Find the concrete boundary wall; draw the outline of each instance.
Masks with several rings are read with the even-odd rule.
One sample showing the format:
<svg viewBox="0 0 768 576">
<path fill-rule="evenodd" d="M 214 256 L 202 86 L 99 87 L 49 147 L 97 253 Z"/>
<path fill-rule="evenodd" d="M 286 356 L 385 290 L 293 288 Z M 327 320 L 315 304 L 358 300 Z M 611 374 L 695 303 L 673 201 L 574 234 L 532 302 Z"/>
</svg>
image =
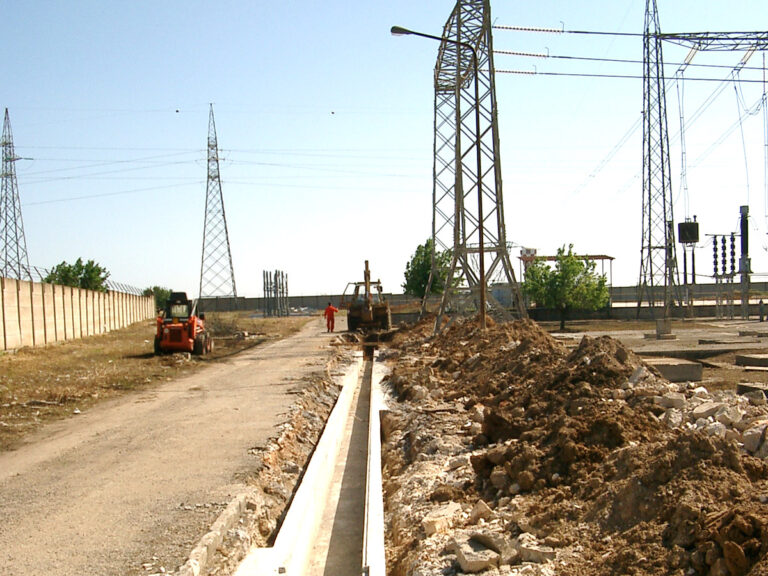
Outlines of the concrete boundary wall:
<svg viewBox="0 0 768 576">
<path fill-rule="evenodd" d="M 91 291 L 65 286 L 24 281 L 0 277 L 0 350 L 9 350 L 27 346 L 43 346 L 51 343 L 75 339 L 104 333 L 127 326 L 135 322 L 152 318 L 155 314 L 154 298 L 112 291 L 104 292 Z"/>
</svg>

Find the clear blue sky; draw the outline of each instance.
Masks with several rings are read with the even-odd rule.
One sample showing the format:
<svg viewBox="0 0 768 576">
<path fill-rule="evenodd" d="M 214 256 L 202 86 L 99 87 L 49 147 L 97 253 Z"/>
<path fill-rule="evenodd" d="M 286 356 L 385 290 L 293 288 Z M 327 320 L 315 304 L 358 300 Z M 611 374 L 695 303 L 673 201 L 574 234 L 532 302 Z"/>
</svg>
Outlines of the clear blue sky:
<svg viewBox="0 0 768 576">
<path fill-rule="evenodd" d="M 288 272 L 290 294 L 340 293 L 348 281 L 360 280 L 365 258 L 388 291 L 400 292 L 404 268 L 416 246 L 428 238 L 431 228 L 434 41 L 389 35 L 392 24 L 438 35 L 453 8 L 453 1 L 224 1 L 102 2 L 5 1 L 0 22 L 5 79 L 0 85 L 0 106 L 9 108 L 17 154 L 28 159 L 16 163 L 30 263 L 44 268 L 82 257 L 105 265 L 114 280 L 140 287 L 159 285 L 198 293 L 205 195 L 208 104 L 214 104 L 220 151 L 222 184 L 239 295 L 261 296 L 263 269 Z M 641 232 L 641 132 L 629 132 L 642 110 L 642 80 L 496 75 L 508 240 L 547 253 L 571 242 L 577 252 L 614 255 L 613 284 L 633 284 L 638 280 Z M 698 274 L 711 274 L 711 249 L 704 234 L 736 231 L 740 204 L 751 205 L 753 269 L 768 274 L 768 245 L 766 241 L 765 120 L 761 110 L 737 124 L 741 98 L 748 107 L 760 101 L 762 84 L 744 85 L 739 96 L 729 83 L 686 131 L 689 194 L 687 201 L 679 186 L 680 163 L 678 89 L 668 90 L 675 219 L 697 214 L 703 238 L 697 256 Z M 642 33 L 644 0 L 492 2 L 495 24 Z M 658 0 L 662 32 L 766 30 L 768 7 L 764 1 Z M 642 59 L 642 39 L 495 31 L 494 49 L 604 58 Z M 641 75 L 641 65 L 496 56 L 496 69 Z M 684 82 L 683 113 L 690 119 L 718 86 L 717 82 Z M 742 54 L 701 54 L 693 62 L 735 66 Z M 728 78 L 729 69 L 689 69 L 688 77 Z M 679 63 L 688 51 L 665 44 L 665 61 Z M 763 67 L 762 54 L 754 54 L 749 66 Z M 758 70 L 742 73 L 742 77 L 762 78 Z"/>
</svg>

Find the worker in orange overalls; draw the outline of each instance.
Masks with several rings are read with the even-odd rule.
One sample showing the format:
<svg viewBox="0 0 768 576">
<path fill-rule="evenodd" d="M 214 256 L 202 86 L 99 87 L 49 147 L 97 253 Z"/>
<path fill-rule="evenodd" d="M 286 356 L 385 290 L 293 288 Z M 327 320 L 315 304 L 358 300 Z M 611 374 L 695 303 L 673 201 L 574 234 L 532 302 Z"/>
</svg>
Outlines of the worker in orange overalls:
<svg viewBox="0 0 768 576">
<path fill-rule="evenodd" d="M 335 325 L 335 315 L 339 310 L 330 303 L 332 302 L 328 302 L 328 305 L 324 311 L 323 316 L 326 318 L 327 332 L 333 332 Z"/>
</svg>

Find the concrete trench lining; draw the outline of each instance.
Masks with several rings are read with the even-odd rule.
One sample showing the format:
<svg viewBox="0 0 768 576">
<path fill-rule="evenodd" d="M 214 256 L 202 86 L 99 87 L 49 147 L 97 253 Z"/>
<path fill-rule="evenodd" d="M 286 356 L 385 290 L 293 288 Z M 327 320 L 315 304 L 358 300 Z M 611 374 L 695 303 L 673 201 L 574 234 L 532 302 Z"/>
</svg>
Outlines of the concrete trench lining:
<svg viewBox="0 0 768 576">
<path fill-rule="evenodd" d="M 168 576 L 206 576 L 213 565 L 218 550 L 230 530 L 236 527 L 248 507 L 249 500 L 259 500 L 258 490 L 253 489 L 237 495 L 220 514 L 211 526 L 209 530 L 198 542 L 190 553 L 187 561 L 174 572 L 170 572 Z M 357 357 L 354 362 L 349 365 L 341 377 L 333 376 L 335 380 L 340 380 L 342 384 L 342 390 L 332 411 L 322 435 L 318 442 L 318 447 L 333 416 L 343 397 L 347 412 L 352 398 L 355 386 L 345 386 L 349 382 L 356 383 L 359 376 L 361 361 Z M 330 375 L 331 363 L 326 366 L 326 373 Z M 344 390 L 349 390 L 345 395 Z"/>
<path fill-rule="evenodd" d="M 386 576 L 386 566 L 383 491 L 382 483 L 381 438 L 381 412 L 386 411 L 386 403 L 380 385 L 381 380 L 388 371 L 386 367 L 374 361 L 372 370 L 370 403 L 366 487 L 366 503 L 363 545 L 363 560 L 362 573 L 368 576 Z"/>
<path fill-rule="evenodd" d="M 319 529 L 319 516 L 322 511 L 322 499 L 317 497 L 330 491 L 332 473 L 344 434 L 345 419 L 350 411 L 361 376 L 362 356 L 359 352 L 355 360 L 340 378 L 342 389 L 291 503 L 272 547 L 251 549 L 236 571 L 235 576 L 263 576 L 283 574 L 304 574 L 315 537 Z M 385 401 L 379 383 L 388 370 L 385 366 L 373 361 L 369 415 L 370 420 L 366 469 L 366 505 L 363 539 L 363 563 L 359 573 L 373 576 L 385 576 L 386 572 L 381 461 L 380 413 L 385 409 Z M 218 549 L 229 531 L 237 526 L 248 505 L 249 493 L 240 494 L 232 500 L 191 552 L 187 561 L 175 574 L 179 576 L 205 576 L 211 568 Z"/>
<path fill-rule="evenodd" d="M 294 574 L 302 574 L 302 569 L 306 565 L 315 535 L 319 527 L 315 521 L 317 514 L 316 493 L 328 493 L 330 484 L 332 467 L 342 439 L 346 415 L 351 408 L 359 378 L 362 361 L 359 356 L 342 378 L 342 389 L 304 474 L 300 485 L 297 489 L 272 547 L 252 549 L 235 572 L 235 576 Z"/>
<path fill-rule="evenodd" d="M 359 387 L 364 384 L 362 355 L 358 353 L 356 361 L 342 377 L 342 390 L 329 418 L 289 508 L 272 547 L 252 549 L 235 572 L 235 576 L 296 575 L 307 574 L 313 561 L 311 556 L 315 542 L 322 530 L 331 527 L 321 526 L 326 503 L 332 487 L 334 474 L 348 430 L 345 426 L 356 409 Z M 383 404 L 383 398 L 378 385 L 387 368 L 373 361 L 370 382 L 372 396 L 369 408 L 368 442 L 365 469 L 365 519 L 362 528 L 362 564 L 358 568 L 360 574 L 385 576 L 384 530 L 381 470 L 380 429 L 379 412 Z"/>
</svg>

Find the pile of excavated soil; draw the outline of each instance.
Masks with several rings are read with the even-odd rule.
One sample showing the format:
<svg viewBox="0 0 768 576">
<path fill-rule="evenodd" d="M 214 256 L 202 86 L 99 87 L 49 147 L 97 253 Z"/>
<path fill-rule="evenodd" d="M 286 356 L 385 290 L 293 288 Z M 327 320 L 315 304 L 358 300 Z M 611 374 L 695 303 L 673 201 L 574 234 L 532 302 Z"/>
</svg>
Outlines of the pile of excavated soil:
<svg viewBox="0 0 768 576">
<path fill-rule="evenodd" d="M 557 575 L 701 575 L 734 576 L 768 574 L 768 463 L 767 410 L 763 396 L 746 398 L 686 383 L 671 384 L 615 339 L 585 337 L 576 349 L 570 352 L 530 320 L 494 325 L 482 333 L 474 322 L 456 323 L 430 340 L 431 322 L 426 322 L 398 335 L 385 355 L 394 363 L 390 383 L 395 400 L 383 420 L 385 497 L 387 501 L 388 573 L 396 576 L 459 573 Z"/>
</svg>

